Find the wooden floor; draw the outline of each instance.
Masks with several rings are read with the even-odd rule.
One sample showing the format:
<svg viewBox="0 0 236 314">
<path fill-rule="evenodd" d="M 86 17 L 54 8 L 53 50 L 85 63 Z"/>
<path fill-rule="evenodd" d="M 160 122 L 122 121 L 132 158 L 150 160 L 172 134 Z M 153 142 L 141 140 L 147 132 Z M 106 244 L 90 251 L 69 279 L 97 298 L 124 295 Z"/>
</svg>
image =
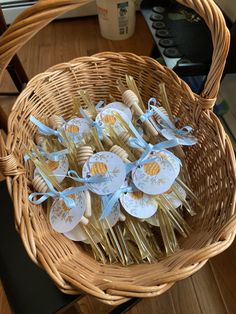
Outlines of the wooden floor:
<svg viewBox="0 0 236 314">
<path fill-rule="evenodd" d="M 140 55 L 149 55 L 152 47 L 152 39 L 141 16 L 138 15 L 136 33 L 131 39 L 120 42 L 113 42 L 103 39 L 100 35 L 97 20 L 96 18 L 86 18 L 75 20 L 60 21 L 52 24 L 38 34 L 19 54 L 22 61 L 30 78 L 40 72 L 57 63 L 67 61 L 76 57 L 93 54 L 102 51 L 110 50 L 115 51 L 126 51 L 133 52 Z M 130 314 L 173 314 L 213 314 L 236 313 L 236 242 L 226 252 L 214 258 L 197 273 L 191 277 L 178 283 L 164 294 L 156 298 L 143 300 L 135 307 L 128 312 Z M 85 297 L 76 305 L 64 313 L 69 314 L 79 313 L 91 314 L 95 313 L 97 314 L 108 313 L 111 307 L 102 304 L 90 297 Z M 11 312 L 0 284 L 0 314 L 10 314 Z M 8 115 L 11 105 L 14 101 L 14 97 L 0 97 L 0 104 Z M 14 89 L 7 75 L 1 87 L 1 91 L 13 91 Z"/>
</svg>

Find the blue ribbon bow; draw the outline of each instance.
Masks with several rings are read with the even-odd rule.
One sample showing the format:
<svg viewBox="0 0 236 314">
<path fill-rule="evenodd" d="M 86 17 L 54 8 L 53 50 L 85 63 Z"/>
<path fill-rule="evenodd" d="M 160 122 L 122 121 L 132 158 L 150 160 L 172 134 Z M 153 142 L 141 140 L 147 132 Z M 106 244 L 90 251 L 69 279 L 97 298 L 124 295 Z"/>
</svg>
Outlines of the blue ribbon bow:
<svg viewBox="0 0 236 314">
<path fill-rule="evenodd" d="M 151 144 L 146 142 L 138 132 L 132 123 L 130 121 L 129 126 L 136 138 L 130 138 L 128 142 L 128 145 L 133 148 L 140 148 L 144 150 L 144 151 L 139 160 L 134 163 L 142 165 L 145 160 L 150 153 L 154 151 L 161 151 L 170 148 L 172 148 L 179 145 L 179 140 L 177 139 L 168 140 L 154 145 Z M 176 160 L 181 164 L 181 162 L 175 155 Z M 151 160 L 146 161 L 150 163 Z"/>
<path fill-rule="evenodd" d="M 86 186 L 75 187 L 69 190 L 65 190 L 61 192 L 56 191 L 50 181 L 41 173 L 40 173 L 43 178 L 45 181 L 49 189 L 49 191 L 45 193 L 38 193 L 40 192 L 31 193 L 28 198 L 30 202 L 31 202 L 36 205 L 38 205 L 42 203 L 48 199 L 50 197 L 61 199 L 62 199 L 66 206 L 70 209 L 76 206 L 76 204 L 74 200 L 67 196 L 74 194 L 84 191 L 88 189 L 88 187 Z M 41 196 L 38 200 L 33 200 L 34 198 L 40 196 Z"/>
<path fill-rule="evenodd" d="M 53 135 L 57 137 L 61 136 L 60 135 L 59 132 L 53 129 L 52 129 L 44 124 L 38 120 L 32 115 L 30 117 L 30 121 L 37 126 L 40 133 L 44 135 Z"/>
<path fill-rule="evenodd" d="M 156 102 L 156 99 L 154 98 L 150 98 L 148 102 L 148 108 L 146 112 L 139 117 L 141 118 L 139 118 L 141 122 L 145 122 L 145 121 L 150 119 L 153 115 L 154 114 L 154 110 L 151 107 L 152 102 L 155 106 Z"/>
<path fill-rule="evenodd" d="M 192 131 L 192 127 L 188 126 L 184 126 L 183 128 L 179 129 L 177 129 L 173 123 L 166 114 L 164 114 L 161 110 L 154 106 L 151 106 L 153 111 L 157 113 L 159 115 L 161 119 L 164 123 L 161 123 L 162 128 L 163 127 L 166 127 L 166 125 L 171 129 L 177 134 L 182 136 L 186 136 Z"/>
<path fill-rule="evenodd" d="M 141 144 L 138 139 L 132 138 L 129 141 L 129 146 L 133 147 L 134 148 L 143 148 L 144 150 L 143 154 L 141 155 L 140 159 L 135 162 L 130 164 L 131 165 L 127 165 L 127 172 L 132 171 L 134 167 L 141 166 L 145 164 L 150 162 L 155 161 L 156 157 L 151 158 L 147 158 L 148 155 L 152 152 L 162 151 L 166 151 L 166 149 L 174 147 L 179 145 L 179 143 L 177 139 L 169 140 L 154 145 L 146 143 L 145 147 L 142 142 Z M 182 164 L 180 159 L 170 152 L 168 150 L 168 154 L 171 154 L 172 158 L 176 160 L 180 165 Z"/>
<path fill-rule="evenodd" d="M 102 124 L 97 122 L 98 121 L 93 121 L 88 115 L 82 108 L 80 108 L 80 112 L 81 114 L 92 127 L 95 127 L 98 134 L 100 140 L 101 139 L 102 141 L 103 137 L 103 131 Z"/>
<path fill-rule="evenodd" d="M 174 124 L 169 118 L 169 117 L 160 110 L 156 105 L 157 103 L 155 98 L 150 98 L 148 102 L 148 109 L 140 118 L 141 122 L 146 122 L 144 121 L 149 120 L 154 113 L 155 112 L 158 114 L 161 120 L 159 123 L 162 128 L 166 128 L 167 127 L 172 130 L 175 134 L 180 136 L 184 138 L 185 137 L 192 131 L 192 127 L 188 126 L 184 126 L 183 128 L 179 129 L 176 128 Z M 190 144 L 190 140 L 181 144 L 190 145 L 191 145 L 196 142 L 192 140 Z M 161 129 L 155 124 L 154 126 L 157 130 L 158 132 L 162 133 L 162 129 Z"/>
<path fill-rule="evenodd" d="M 97 110 L 101 108 L 100 107 L 105 103 L 103 102 L 105 101 L 101 100 L 95 105 L 95 107 Z"/>
<path fill-rule="evenodd" d="M 68 176 L 67 177 L 77 182 L 84 183 L 101 183 L 109 180 L 108 179 L 108 178 L 101 175 L 96 175 L 89 177 L 85 178 L 81 178 L 77 173 L 77 172 L 73 170 L 69 170 L 68 172 Z"/>
<path fill-rule="evenodd" d="M 37 146 L 38 149 L 43 157 L 44 157 L 48 160 L 59 161 L 61 157 L 62 157 L 69 153 L 70 152 L 66 149 L 59 151 L 49 153 L 44 151 L 40 146 Z M 24 161 L 28 161 L 29 159 L 29 157 L 26 153 L 24 156 Z M 34 155 L 33 151 L 32 154 Z"/>
<path fill-rule="evenodd" d="M 123 186 L 119 188 L 116 192 L 110 195 L 103 198 L 103 210 L 100 220 L 104 219 L 109 215 L 112 210 L 113 207 L 123 193 L 134 192 L 132 191 L 137 191 L 137 188 L 133 185 L 131 186 Z"/>
<path fill-rule="evenodd" d="M 183 128 L 179 129 L 178 130 L 172 121 L 171 121 L 169 117 L 160 110 L 156 105 L 156 103 L 157 103 L 155 98 L 151 98 L 148 103 L 148 110 L 146 114 L 146 115 L 148 118 L 154 114 L 155 111 L 159 116 L 162 121 L 158 123 L 160 124 L 162 128 L 166 128 L 166 126 L 172 130 L 176 135 L 179 135 L 185 137 L 193 130 L 192 127 L 188 126 L 184 126 Z M 159 129 L 159 132 L 161 132 L 161 129 Z M 152 102 L 152 106 L 151 104 Z"/>
</svg>

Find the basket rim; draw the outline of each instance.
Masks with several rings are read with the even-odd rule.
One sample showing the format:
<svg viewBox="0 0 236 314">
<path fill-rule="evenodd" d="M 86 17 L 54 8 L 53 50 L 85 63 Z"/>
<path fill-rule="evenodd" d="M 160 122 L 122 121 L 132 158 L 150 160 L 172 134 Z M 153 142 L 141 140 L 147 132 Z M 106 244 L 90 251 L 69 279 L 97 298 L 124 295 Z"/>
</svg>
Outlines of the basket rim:
<svg viewBox="0 0 236 314">
<path fill-rule="evenodd" d="M 193 92 L 187 83 L 180 78 L 173 70 L 161 64 L 156 60 L 148 56 L 139 56 L 133 53 L 127 52 L 112 52 L 108 51 L 106 52 L 102 52 L 89 56 L 85 56 L 74 58 L 68 62 L 64 62 L 56 64 L 50 67 L 44 71 L 38 74 L 31 78 L 24 89 L 19 95 L 25 96 L 30 88 L 34 88 L 36 83 L 45 80 L 50 80 L 54 75 L 58 75 L 68 69 L 79 66 L 81 63 L 88 62 L 94 63 L 104 61 L 108 59 L 128 59 L 143 63 L 147 62 L 152 66 L 156 67 L 166 75 L 171 76 L 175 82 L 176 86 L 180 86 L 186 94 L 190 101 L 196 99 L 200 99 L 204 102 L 206 99 L 199 95 Z M 9 121 L 17 103 L 19 96 L 18 96 L 13 106 L 9 116 Z M 8 124 L 8 131 L 10 132 L 11 125 Z"/>
<path fill-rule="evenodd" d="M 208 259 L 222 252 L 230 246 L 234 239 L 235 235 L 236 220 L 234 201 L 232 213 L 232 219 L 215 237 L 216 241 L 203 248 L 193 252 L 187 252 L 185 255 L 185 261 L 179 264 L 178 270 L 175 270 L 175 274 L 169 276 L 169 280 L 161 285 L 147 287 L 147 286 L 131 286 L 125 288 L 122 283 L 107 283 L 107 287 L 104 292 L 101 288 L 99 292 L 94 290 L 92 294 L 104 302 L 115 305 L 125 302 L 130 297 L 148 297 L 158 295 L 170 288 L 176 281 L 183 279 L 191 275 L 201 268 L 206 263 Z M 207 117 L 217 128 L 221 137 L 224 148 L 232 153 L 233 150 L 232 145 L 219 120 L 210 110 L 199 105 L 200 101 L 204 100 L 202 97 L 192 92 L 189 86 L 183 81 L 171 70 L 160 64 L 155 60 L 146 56 L 138 56 L 132 53 L 122 53 L 105 52 L 88 57 L 82 57 L 76 58 L 68 62 L 55 65 L 31 79 L 22 93 L 20 94 L 21 98 L 25 97 L 31 92 L 33 87 L 42 80 L 48 79 L 56 73 L 77 65 L 83 62 L 93 62 L 115 58 L 133 59 L 137 62 L 145 62 L 157 68 L 166 75 L 170 75 L 179 87 L 181 87 L 191 101 L 195 101 L 197 110 L 204 112 Z M 16 226 L 25 247 L 31 259 L 38 265 L 42 265 L 42 260 L 39 261 L 37 246 L 33 240 L 35 231 L 29 229 L 29 222 L 25 216 L 18 213 L 16 207 L 18 200 L 17 191 L 18 180 L 25 181 L 26 185 L 26 179 L 23 173 L 13 177 L 7 176 L 7 183 L 8 189 L 13 199 L 15 212 Z M 71 278 L 64 274 L 60 274 L 63 281 L 56 280 L 56 275 L 49 271 L 50 276 L 60 289 L 66 293 L 78 294 L 80 287 Z M 18 96 L 12 109 L 8 122 L 9 135 L 7 141 L 7 146 L 14 151 L 14 140 L 12 134 L 14 131 L 12 121 L 14 120 L 19 100 Z M 236 182 L 235 158 L 230 156 L 232 165 L 234 165 L 234 177 Z M 193 264 L 190 268 L 189 263 Z M 25 228 L 28 231 L 25 233 Z"/>
</svg>

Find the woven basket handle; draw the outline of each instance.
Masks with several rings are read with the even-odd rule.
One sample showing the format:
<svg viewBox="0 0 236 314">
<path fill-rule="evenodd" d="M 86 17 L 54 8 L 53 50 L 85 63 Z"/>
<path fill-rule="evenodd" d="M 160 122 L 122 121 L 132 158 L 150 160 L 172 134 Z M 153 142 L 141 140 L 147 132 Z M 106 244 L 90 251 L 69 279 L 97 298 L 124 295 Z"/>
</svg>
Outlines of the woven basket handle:
<svg viewBox="0 0 236 314">
<path fill-rule="evenodd" d="M 25 44 L 36 34 L 43 28 L 47 25 L 54 19 L 62 14 L 87 4 L 94 0 L 39 0 L 32 6 L 21 13 L 14 21 L 0 38 L 0 82 L 4 71 L 12 58 L 20 49 Z"/>
<path fill-rule="evenodd" d="M 22 46 L 26 43 L 40 30 L 56 17 L 64 13 L 73 9 L 78 8 L 92 1 L 93 0 L 39 0 L 36 4 L 31 7 L 18 16 L 16 20 L 12 23 L 6 32 L 0 37 L 0 80 L 4 70 L 12 58 Z M 221 78 L 224 68 L 230 41 L 229 36 L 229 32 L 226 26 L 222 13 L 213 0 L 176 0 L 180 3 L 192 9 L 200 15 L 205 21 L 211 31 L 214 48 L 211 67 L 201 96 L 205 100 L 205 108 L 212 107 L 212 102 L 216 98 L 219 88 Z"/>
<path fill-rule="evenodd" d="M 31 7 L 20 14 L 0 38 L 0 83 L 2 78 L 4 71 L 12 58 L 20 49 L 25 44 L 37 33 L 54 19 L 62 14 L 82 6 L 92 1 L 93 0 L 39 0 L 36 4 Z M 13 153 L 14 149 L 6 147 L 3 135 L 0 131 L 0 173 L 7 177 L 10 176 L 17 176 L 24 173 L 24 167 L 18 162 Z"/>
<path fill-rule="evenodd" d="M 221 79 L 224 69 L 229 49 L 230 43 L 230 34 L 225 22 L 223 15 L 219 8 L 213 0 L 176 0 L 180 3 L 192 9 L 200 15 L 205 21 L 207 25 L 211 32 L 212 37 L 213 49 L 212 64 L 203 89 L 201 96 L 202 96 L 201 103 L 202 108 L 207 109 L 212 109 L 215 103 L 216 98 L 219 90 Z"/>
</svg>

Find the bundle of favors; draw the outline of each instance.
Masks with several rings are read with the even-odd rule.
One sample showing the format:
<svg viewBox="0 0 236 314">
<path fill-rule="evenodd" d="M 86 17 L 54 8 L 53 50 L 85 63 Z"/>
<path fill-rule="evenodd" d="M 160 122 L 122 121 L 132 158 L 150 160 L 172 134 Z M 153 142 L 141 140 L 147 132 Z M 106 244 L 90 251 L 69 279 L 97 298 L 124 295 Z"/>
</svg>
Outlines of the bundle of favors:
<svg viewBox="0 0 236 314">
<path fill-rule="evenodd" d="M 110 95 L 107 104 L 102 100 L 95 104 L 92 100 L 92 96 L 85 91 L 79 91 L 73 99 L 73 112 L 71 118 L 65 120 L 62 116 L 54 115 L 39 119 L 33 116 L 30 117 L 31 122 L 37 126 L 38 131 L 35 136 L 34 141 L 30 139 L 25 152 L 25 162 L 32 162 L 35 166 L 32 182 L 34 192 L 29 195 L 29 200 L 36 205 L 44 203 L 45 214 L 52 229 L 73 241 L 77 241 L 100 262 L 105 263 L 119 262 L 125 265 L 136 263 L 155 262 L 179 249 L 177 235 L 187 237 L 191 230 L 185 219 L 189 215 L 195 215 L 192 205 L 201 206 L 197 198 L 190 188 L 191 179 L 186 166 L 183 146 L 193 145 L 197 143 L 190 126 L 186 126 L 180 129 L 176 126 L 180 121 L 171 111 L 164 84 L 160 84 L 159 99 L 150 98 L 147 104 L 144 103 L 133 78 L 126 75 L 126 85 L 119 79 L 116 84 L 121 94 L 122 103 Z"/>
</svg>

